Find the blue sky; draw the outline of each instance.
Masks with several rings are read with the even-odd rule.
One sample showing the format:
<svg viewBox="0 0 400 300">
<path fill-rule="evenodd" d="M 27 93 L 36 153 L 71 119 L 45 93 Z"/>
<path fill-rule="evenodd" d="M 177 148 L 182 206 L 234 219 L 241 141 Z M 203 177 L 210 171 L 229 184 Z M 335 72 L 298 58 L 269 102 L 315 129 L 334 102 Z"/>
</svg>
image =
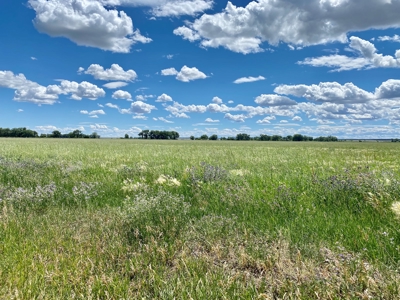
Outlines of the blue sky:
<svg viewBox="0 0 400 300">
<path fill-rule="evenodd" d="M 220 136 L 234 136 L 238 133 L 287 135 L 297 133 L 315 136 L 335 135 L 341 138 L 392 138 L 400 135 L 400 0 L 282 0 L 236 1 L 188 0 L 2 0 L 0 4 L 0 102 L 0 127 L 27 127 L 43 134 L 58 130 L 64 133 L 79 129 L 87 133 L 97 132 L 104 137 L 136 136 L 142 129 L 177 130 L 183 137 L 216 134 Z"/>
</svg>

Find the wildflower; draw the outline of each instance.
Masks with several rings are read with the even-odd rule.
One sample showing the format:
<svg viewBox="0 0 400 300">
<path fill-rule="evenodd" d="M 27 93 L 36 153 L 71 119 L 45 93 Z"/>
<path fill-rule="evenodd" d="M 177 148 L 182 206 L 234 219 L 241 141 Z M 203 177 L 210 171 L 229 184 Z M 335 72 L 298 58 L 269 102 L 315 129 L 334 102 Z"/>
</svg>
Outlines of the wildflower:
<svg viewBox="0 0 400 300">
<path fill-rule="evenodd" d="M 145 183 L 137 182 L 136 183 L 129 179 L 123 181 L 123 185 L 122 190 L 126 192 L 135 192 L 140 190 L 144 190 L 148 187 L 147 186 Z"/>
<path fill-rule="evenodd" d="M 399 217 L 400 217 L 400 202 L 398 201 L 399 202 L 395 202 L 391 205 L 393 206 L 391 207 L 393 212 Z"/>
<path fill-rule="evenodd" d="M 248 172 L 250 171 L 239 169 L 233 169 L 235 170 L 230 170 L 230 174 L 232 175 L 239 176 L 243 176 L 250 173 Z"/>
<path fill-rule="evenodd" d="M 169 186 L 180 186 L 181 184 L 177 179 L 167 175 L 160 175 L 160 177 L 154 182 L 157 184 L 161 184 L 161 185 L 165 184 Z"/>
</svg>

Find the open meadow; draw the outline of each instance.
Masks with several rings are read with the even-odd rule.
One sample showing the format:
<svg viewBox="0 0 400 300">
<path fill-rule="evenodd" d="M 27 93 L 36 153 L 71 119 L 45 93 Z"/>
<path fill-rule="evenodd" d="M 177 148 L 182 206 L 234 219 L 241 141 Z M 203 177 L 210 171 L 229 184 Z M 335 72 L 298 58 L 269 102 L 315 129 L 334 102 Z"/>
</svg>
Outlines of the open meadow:
<svg viewBox="0 0 400 300">
<path fill-rule="evenodd" d="M 400 145 L 396 143 L 295 142 L 181 141 L 82 139 L 0 139 L 0 299 L 400 299 Z"/>
</svg>

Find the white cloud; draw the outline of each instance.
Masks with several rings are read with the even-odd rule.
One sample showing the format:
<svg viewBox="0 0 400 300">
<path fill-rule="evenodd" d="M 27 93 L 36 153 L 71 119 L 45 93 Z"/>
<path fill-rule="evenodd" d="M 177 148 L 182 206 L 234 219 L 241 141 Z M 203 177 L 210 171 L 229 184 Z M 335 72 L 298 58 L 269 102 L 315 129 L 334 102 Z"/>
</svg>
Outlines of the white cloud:
<svg viewBox="0 0 400 300">
<path fill-rule="evenodd" d="M 246 115 L 245 117 L 243 114 L 237 115 L 233 115 L 229 113 L 228 113 L 226 114 L 225 114 L 224 118 L 234 122 L 240 123 L 245 122 Z"/>
<path fill-rule="evenodd" d="M 382 83 L 380 87 L 378 87 L 375 91 L 375 95 L 377 99 L 383 99 L 381 98 L 389 99 L 396 98 L 400 98 L 400 80 L 397 80 L 391 79 Z"/>
<path fill-rule="evenodd" d="M 297 102 L 287 97 L 271 94 L 262 94 L 255 99 L 255 102 L 261 106 L 278 106 L 289 105 L 287 106 L 297 105 Z"/>
<path fill-rule="evenodd" d="M 310 58 L 307 58 L 303 61 L 298 62 L 299 64 L 308 65 L 315 67 L 325 67 L 334 68 L 334 71 L 344 71 L 356 69 L 375 68 L 400 68 L 400 50 L 397 50 L 394 56 L 378 54 L 375 45 L 370 42 L 354 36 L 349 39 L 351 41 L 349 45 L 350 49 L 357 53 L 359 57 L 352 57 L 341 55 L 334 55 Z"/>
<path fill-rule="evenodd" d="M 204 74 L 204 73 L 200 71 L 195 67 L 190 68 L 185 65 L 186 66 L 183 66 L 179 72 L 174 68 L 165 69 L 161 71 L 161 75 L 166 76 L 172 76 L 176 75 L 176 79 L 183 82 L 187 82 L 200 79 L 204 79 L 208 77 Z"/>
<path fill-rule="evenodd" d="M 134 119 L 137 119 L 146 120 L 149 118 L 143 115 L 135 115 L 131 117 Z"/>
<path fill-rule="evenodd" d="M 118 12 L 117 10 L 105 8 L 99 1 L 91 0 L 50 0 L 46 1 L 42 0 L 29 0 L 29 4 L 36 11 L 36 16 L 34 20 L 34 24 L 38 31 L 45 33 L 53 37 L 65 37 L 79 45 L 99 48 L 105 50 L 122 53 L 129 53 L 132 45 L 138 42 L 149 42 L 145 38 L 141 36 L 139 31 L 133 31 L 132 19 L 123 11 Z"/>
<path fill-rule="evenodd" d="M 303 119 L 299 116 L 296 116 L 292 118 L 292 121 L 297 121 L 301 122 L 302 120 Z"/>
<path fill-rule="evenodd" d="M 167 68 L 169 69 L 164 69 L 161 71 L 161 75 L 164 76 L 173 76 L 178 74 L 178 71 L 174 68 Z"/>
<path fill-rule="evenodd" d="M 158 109 L 154 106 L 141 101 L 136 101 L 132 103 L 131 102 L 131 106 L 129 110 L 129 113 L 143 114 L 147 113 L 151 113 L 152 110 L 154 110 Z"/>
<path fill-rule="evenodd" d="M 100 115 L 98 114 L 102 115 L 105 115 L 105 112 L 102 110 L 94 110 L 90 112 L 89 111 L 89 115 Z"/>
<path fill-rule="evenodd" d="M 273 45 L 277 45 L 282 42 L 298 46 L 304 46 L 320 44 L 331 42 L 347 42 L 347 32 L 362 31 L 373 28 L 381 29 L 399 27 L 400 23 L 397 13 L 400 9 L 400 4 L 399 0 L 382 1 L 348 0 L 316 0 L 276 1 L 260 0 L 250 2 L 244 7 L 238 7 L 229 2 L 223 11 L 212 15 L 204 14 L 193 22 L 179 29 L 179 33 L 185 38 L 191 35 L 201 39 L 201 46 L 214 48 L 222 46 L 230 50 L 244 54 L 263 51 L 261 44 L 265 41 Z M 186 34 L 181 33 L 186 29 Z"/>
<path fill-rule="evenodd" d="M 92 75 L 95 79 L 107 81 L 134 81 L 137 77 L 137 73 L 133 70 L 129 70 L 125 71 L 122 67 L 117 64 L 112 64 L 110 69 L 105 69 L 101 66 L 97 64 L 93 64 L 89 66 L 89 68 L 83 73 Z M 114 85 L 115 87 L 116 83 L 111 83 L 113 87 Z"/>
<path fill-rule="evenodd" d="M 158 97 L 157 98 L 156 102 L 165 102 L 163 103 L 173 101 L 172 97 L 164 93 Z"/>
<path fill-rule="evenodd" d="M 102 108 L 105 107 L 101 104 L 97 103 L 98 106 Z"/>
<path fill-rule="evenodd" d="M 29 80 L 22 74 L 15 75 L 12 71 L 0 71 L 0 87 L 9 88 L 15 90 L 14 99 L 15 101 L 24 102 L 29 102 L 40 105 L 43 104 L 51 104 L 55 103 L 58 98 L 58 93 L 35 82 Z"/>
<path fill-rule="evenodd" d="M 174 101 L 173 105 L 165 106 L 165 110 L 169 112 L 174 116 L 180 118 L 189 118 L 189 116 L 185 113 L 202 113 L 206 112 L 207 108 L 206 106 L 202 105 L 184 105 Z"/>
<path fill-rule="evenodd" d="M 88 114 L 90 113 L 86 110 L 81 110 L 80 113 L 83 114 Z"/>
<path fill-rule="evenodd" d="M 115 89 L 123 87 L 128 85 L 128 83 L 119 81 L 115 82 L 111 82 L 103 85 L 103 87 L 105 87 L 109 89 Z"/>
<path fill-rule="evenodd" d="M 248 77 L 243 77 L 235 80 L 234 82 L 235 84 L 248 83 L 258 81 L 265 80 L 265 77 L 261 76 L 255 77 L 251 77 L 252 76 Z"/>
<path fill-rule="evenodd" d="M 151 13 L 157 17 L 180 16 L 183 15 L 190 15 L 192 16 L 200 12 L 204 12 L 204 11 L 212 8 L 213 4 L 213 0 L 180 0 L 178 1 L 165 1 L 164 4 L 154 8 Z"/>
<path fill-rule="evenodd" d="M 381 41 L 399 42 L 400 42 L 400 36 L 396 34 L 397 35 L 391 36 L 393 37 L 387 36 L 382 36 L 378 37 L 378 40 Z"/>
<path fill-rule="evenodd" d="M 229 100 L 228 103 L 229 104 L 233 104 L 235 102 L 233 100 Z"/>
<path fill-rule="evenodd" d="M 259 120 L 255 123 L 260 124 L 270 124 L 271 122 L 269 121 L 274 120 L 277 118 L 274 116 L 266 116 L 268 117 L 263 118 L 265 119 Z"/>
<path fill-rule="evenodd" d="M 20 113 L 24 111 L 23 109 L 18 109 L 17 112 Z"/>
<path fill-rule="evenodd" d="M 92 116 L 88 116 L 91 118 L 99 118 L 98 115 L 90 115 Z"/>
<path fill-rule="evenodd" d="M 216 104 L 222 104 L 223 103 L 222 99 L 216 96 L 217 97 L 213 97 L 212 102 Z"/>
<path fill-rule="evenodd" d="M 321 101 L 340 103 L 362 103 L 370 100 L 374 98 L 373 94 L 359 88 L 352 83 L 347 83 L 343 85 L 336 82 L 322 82 L 317 85 L 314 84 L 309 86 L 304 84 L 298 85 L 281 85 L 275 88 L 274 92 L 280 94 L 288 95 L 292 95 L 298 97 L 302 97 L 308 100 Z"/>
<path fill-rule="evenodd" d="M 120 90 L 118 90 L 113 93 L 112 98 L 116 99 L 120 99 L 131 100 L 132 98 L 131 94 L 129 92 Z"/>
<path fill-rule="evenodd" d="M 208 77 L 204 74 L 204 73 L 200 71 L 195 67 L 190 68 L 185 65 L 185 67 L 184 65 L 178 74 L 177 73 L 176 79 L 183 82 L 187 82 L 199 79 L 204 79 Z"/>
<path fill-rule="evenodd" d="M 35 60 L 34 61 L 38 59 L 35 57 L 31 57 L 31 60 Z"/>
<path fill-rule="evenodd" d="M 221 121 L 218 120 L 214 120 L 210 118 L 208 118 L 204 121 L 207 123 L 217 123 Z"/>
<path fill-rule="evenodd" d="M 173 59 L 174 55 L 170 54 L 165 56 L 167 57 L 166 58 L 170 60 L 171 59 Z"/>
<path fill-rule="evenodd" d="M 71 94 L 71 99 L 76 100 L 80 100 L 83 98 L 87 98 L 91 100 L 95 100 L 100 97 L 105 97 L 105 91 L 101 88 L 100 88 L 95 85 L 85 81 L 79 83 L 72 81 L 62 80 L 60 86 L 48 86 L 53 87 L 57 90 L 59 94 Z"/>
<path fill-rule="evenodd" d="M 105 5 L 118 6 L 129 6 L 148 7 L 152 8 L 151 12 L 153 16 L 160 17 L 178 17 L 182 15 L 190 15 L 192 16 L 204 11 L 212 8 L 213 2 L 212 0 L 101 0 L 99 1 Z M 157 19 L 153 17 L 149 19 Z"/>
<path fill-rule="evenodd" d="M 193 30 L 185 26 L 184 26 L 176 28 L 173 32 L 174 34 L 180 36 L 184 39 L 188 40 L 191 42 L 201 39 L 201 36 L 193 31 Z"/>
<path fill-rule="evenodd" d="M 171 121 L 164 118 L 165 117 L 160 117 L 158 118 L 153 118 L 163 122 L 168 123 L 175 123 Z"/>
<path fill-rule="evenodd" d="M 113 108 L 119 110 L 120 110 L 119 106 L 115 105 L 111 103 L 107 103 L 104 105 L 110 108 Z"/>
</svg>

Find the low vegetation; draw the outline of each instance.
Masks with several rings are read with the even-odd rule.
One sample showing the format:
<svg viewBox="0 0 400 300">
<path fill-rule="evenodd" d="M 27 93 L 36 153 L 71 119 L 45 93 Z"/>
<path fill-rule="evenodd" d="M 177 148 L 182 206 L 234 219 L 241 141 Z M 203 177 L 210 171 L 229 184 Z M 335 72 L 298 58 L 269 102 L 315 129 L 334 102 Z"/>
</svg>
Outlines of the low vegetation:
<svg viewBox="0 0 400 300">
<path fill-rule="evenodd" d="M 400 299 L 400 293 L 400 171 L 398 161 L 400 150 L 397 143 L 309 143 L 209 142 L 141 140 L 0 139 L 0 299 Z"/>
</svg>

